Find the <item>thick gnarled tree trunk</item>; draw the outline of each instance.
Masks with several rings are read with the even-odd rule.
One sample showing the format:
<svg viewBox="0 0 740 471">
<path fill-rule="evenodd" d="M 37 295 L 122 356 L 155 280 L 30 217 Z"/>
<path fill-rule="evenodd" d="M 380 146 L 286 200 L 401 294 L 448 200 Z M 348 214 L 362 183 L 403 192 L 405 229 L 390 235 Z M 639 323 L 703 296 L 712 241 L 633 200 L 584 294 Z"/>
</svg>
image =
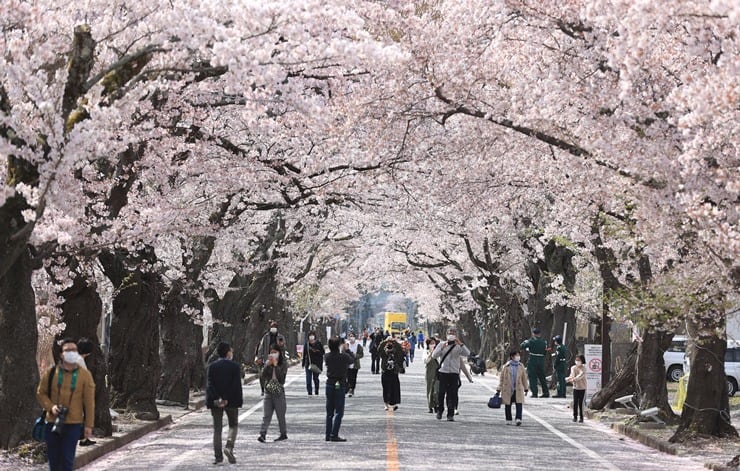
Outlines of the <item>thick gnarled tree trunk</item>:
<svg viewBox="0 0 740 471">
<path fill-rule="evenodd" d="M 137 269 L 129 271 L 125 268 L 127 260 L 134 266 L 142 262 L 133 258 L 129 259 L 123 251 L 114 254 L 104 253 L 99 256 L 105 272 L 115 287 L 113 298 L 113 313 L 111 326 L 109 364 L 111 395 L 111 407 L 135 413 L 136 417 L 146 420 L 155 420 L 159 418 L 156 402 L 157 388 L 160 375 L 159 340 L 159 307 L 162 291 L 162 283 L 158 274 L 141 271 Z M 147 247 L 138 254 L 141 258 L 153 259 L 153 250 Z"/>
<path fill-rule="evenodd" d="M 726 350 L 726 340 L 717 336 L 715 332 L 724 332 L 725 326 L 724 313 L 710 312 L 699 318 L 695 318 L 687 323 L 690 336 L 694 337 L 696 348 L 691 349 L 690 364 L 690 373 L 686 398 L 676 433 L 671 437 L 670 442 L 686 442 L 697 436 L 738 437 L 738 431 L 730 424 L 729 403 L 724 365 L 724 357 Z"/>
<path fill-rule="evenodd" d="M 112 420 L 110 414 L 109 394 L 106 385 L 106 379 L 108 372 L 106 359 L 100 347 L 100 341 L 97 334 L 98 328 L 102 314 L 102 303 L 96 286 L 90 279 L 83 276 L 76 276 L 73 285 L 60 293 L 65 300 L 62 306 L 62 317 L 66 325 L 65 336 L 79 339 L 85 337 L 91 340 L 94 346 L 94 350 L 85 360 L 87 368 L 93 376 L 96 387 L 95 392 L 95 428 L 104 436 L 112 435 Z"/>
<path fill-rule="evenodd" d="M 640 409 L 644 410 L 654 407 L 660 408 L 660 417 L 666 421 L 671 421 L 676 417 L 668 401 L 666 378 L 666 372 L 663 358 L 663 354 L 670 345 L 673 335 L 669 333 L 659 332 L 648 332 L 643 335 L 642 340 L 639 344 L 636 370 L 637 398 Z"/>
<path fill-rule="evenodd" d="M 162 373 L 160 379 L 157 396 L 159 400 L 184 406 L 188 406 L 191 388 L 200 389 L 203 385 L 199 383 L 196 371 L 201 372 L 205 367 L 202 357 L 202 326 L 194 324 L 193 320 L 182 310 L 186 302 L 180 284 L 176 282 L 164 300 L 164 309 L 160 322 Z"/>
<path fill-rule="evenodd" d="M 32 267 L 28 249 L 24 248 L 11 264 L 2 268 L 5 274 L 0 276 L 0 345 L 2 345 L 2 355 L 0 359 L 0 447 L 9 448 L 30 437 L 31 426 L 40 409 L 36 401 L 35 391 L 39 380 L 38 368 L 36 364 L 37 328 L 34 293 L 31 284 Z M 9 260 L 7 251 L 8 227 L 2 227 L 0 231 L 0 265 Z M 4 208 L 0 206 L 0 222 L 9 220 L 4 213 Z"/>
</svg>

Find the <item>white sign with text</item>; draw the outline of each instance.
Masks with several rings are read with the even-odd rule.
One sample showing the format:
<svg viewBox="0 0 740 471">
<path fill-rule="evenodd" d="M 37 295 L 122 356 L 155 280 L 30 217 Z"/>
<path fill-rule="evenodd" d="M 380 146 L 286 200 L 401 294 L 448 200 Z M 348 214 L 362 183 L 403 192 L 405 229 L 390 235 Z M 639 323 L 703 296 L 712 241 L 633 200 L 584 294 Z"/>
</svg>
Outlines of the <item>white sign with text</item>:
<svg viewBox="0 0 740 471">
<path fill-rule="evenodd" d="M 598 344 L 587 344 L 583 346 L 586 359 L 586 371 L 587 387 L 585 397 L 585 403 L 588 404 L 595 393 L 601 389 L 602 367 L 602 345 Z"/>
</svg>

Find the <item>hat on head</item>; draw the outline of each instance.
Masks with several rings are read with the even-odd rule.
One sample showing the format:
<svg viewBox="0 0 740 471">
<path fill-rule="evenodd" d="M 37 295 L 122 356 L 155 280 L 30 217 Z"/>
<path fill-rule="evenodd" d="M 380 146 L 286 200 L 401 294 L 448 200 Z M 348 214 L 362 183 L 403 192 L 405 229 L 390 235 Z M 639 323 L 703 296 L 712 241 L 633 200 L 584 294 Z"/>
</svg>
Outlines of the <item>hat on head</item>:
<svg viewBox="0 0 740 471">
<path fill-rule="evenodd" d="M 535 327 L 532 331 L 534 334 L 539 334 L 541 333 L 540 329 Z"/>
</svg>

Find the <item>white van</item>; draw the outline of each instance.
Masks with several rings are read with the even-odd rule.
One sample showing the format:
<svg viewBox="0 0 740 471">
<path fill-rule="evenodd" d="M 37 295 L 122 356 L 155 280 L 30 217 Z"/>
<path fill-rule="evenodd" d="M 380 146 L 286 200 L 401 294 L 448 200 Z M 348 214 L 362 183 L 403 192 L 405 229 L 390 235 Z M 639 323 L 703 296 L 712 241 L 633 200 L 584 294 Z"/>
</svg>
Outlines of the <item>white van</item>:
<svg viewBox="0 0 740 471">
<path fill-rule="evenodd" d="M 675 335 L 672 340 L 671 344 L 664 353 L 663 357 L 666 370 L 667 379 L 674 382 L 678 381 L 684 374 L 684 358 L 686 351 L 687 341 L 687 337 L 682 335 Z"/>
</svg>

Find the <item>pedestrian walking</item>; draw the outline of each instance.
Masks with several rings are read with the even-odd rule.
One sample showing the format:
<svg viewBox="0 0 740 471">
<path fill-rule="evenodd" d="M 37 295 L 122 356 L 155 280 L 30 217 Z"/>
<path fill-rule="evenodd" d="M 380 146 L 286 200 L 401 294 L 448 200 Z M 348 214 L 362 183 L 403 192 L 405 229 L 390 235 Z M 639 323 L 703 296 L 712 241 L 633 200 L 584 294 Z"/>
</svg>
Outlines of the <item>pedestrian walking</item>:
<svg viewBox="0 0 740 471">
<path fill-rule="evenodd" d="M 401 335 L 401 344 L 404 356 L 405 367 L 409 367 L 409 361 L 411 345 L 409 340 L 405 335 Z"/>
<path fill-rule="evenodd" d="M 425 341 L 423 332 L 421 330 L 418 332 L 417 339 L 417 347 L 421 349 L 423 349 L 425 346 Z"/>
<path fill-rule="evenodd" d="M 302 365 L 305 370 L 306 380 L 306 386 L 309 396 L 313 394 L 319 396 L 320 374 L 323 370 L 324 346 L 318 339 L 316 332 L 312 330 L 308 334 L 306 342 L 304 345 L 304 354 L 302 360 Z"/>
<path fill-rule="evenodd" d="M 37 387 L 37 400 L 46 412 L 45 418 L 46 422 L 44 434 L 50 471 L 72 471 L 78 441 L 84 430 L 84 437 L 88 439 L 92 437 L 92 429 L 94 424 L 95 386 L 91 373 L 85 368 L 80 367 L 79 363 L 81 359 L 76 342 L 72 339 L 66 337 L 61 343 L 62 354 L 60 363 L 43 374 Z"/>
<path fill-rule="evenodd" d="M 409 347 L 409 360 L 412 364 L 414 360 L 414 359 L 417 340 L 412 331 L 409 331 L 408 335 Z"/>
<path fill-rule="evenodd" d="M 371 374 L 380 374 L 381 370 L 380 365 L 380 356 L 379 352 L 378 347 L 383 340 L 383 336 L 381 330 L 377 327 L 371 335 L 370 341 L 371 340 L 369 349 L 371 356 Z"/>
<path fill-rule="evenodd" d="M 401 400 L 401 392 L 400 387 L 399 374 L 403 369 L 404 356 L 403 349 L 399 342 L 392 337 L 388 337 L 379 345 L 380 357 L 380 363 L 382 371 L 381 378 L 381 382 L 383 393 L 383 398 L 386 411 L 390 409 L 397 410 Z"/>
<path fill-rule="evenodd" d="M 350 353 L 340 351 L 340 346 L 341 340 L 335 336 L 328 340 L 329 351 L 324 358 L 326 369 L 327 380 L 325 389 L 326 393 L 326 418 L 325 437 L 326 441 L 339 442 L 344 442 L 347 440 L 339 436 L 339 433 L 344 412 L 345 402 L 345 393 L 347 385 L 347 374 L 349 365 L 353 363 L 354 359 Z"/>
<path fill-rule="evenodd" d="M 238 429 L 238 410 L 243 404 L 243 398 L 241 380 L 241 369 L 239 364 L 233 361 L 233 350 L 227 342 L 221 342 L 217 347 L 216 351 L 219 358 L 208 366 L 207 373 L 206 396 L 206 407 L 211 410 L 213 421 L 213 445 L 215 457 L 214 464 L 222 463 L 224 454 L 230 463 L 236 463 L 236 458 L 233 452 Z M 226 445 L 222 450 L 223 413 L 227 414 L 228 430 Z"/>
<path fill-rule="evenodd" d="M 438 343 L 433 353 L 433 357 L 439 359 L 440 366 L 438 372 L 439 387 L 438 400 L 437 419 L 441 420 L 444 411 L 446 398 L 447 414 L 447 421 L 454 421 L 454 416 L 455 406 L 458 400 L 458 387 L 460 371 L 461 358 L 465 360 L 470 353 L 468 349 L 457 336 L 457 329 L 453 328 L 449 328 L 447 332 L 447 341 Z"/>
<path fill-rule="evenodd" d="M 430 337 L 432 338 L 427 339 L 427 352 L 424 358 L 425 368 L 426 389 L 427 397 L 428 412 L 431 413 L 436 412 L 438 404 L 438 399 L 439 383 L 436 376 L 439 363 L 432 355 L 438 342 L 436 338 Z"/>
<path fill-rule="evenodd" d="M 554 361 L 554 369 L 557 380 L 557 394 L 553 397 L 560 398 L 566 398 L 566 380 L 567 358 L 567 351 L 563 343 L 562 338 L 559 334 L 553 337 L 554 351 L 552 354 Z"/>
<path fill-rule="evenodd" d="M 571 367 L 570 374 L 566 379 L 567 382 L 571 382 L 573 385 L 573 422 L 576 422 L 578 416 L 580 422 L 583 422 L 583 405 L 587 386 L 585 360 L 585 355 L 576 355 L 575 365 Z"/>
<path fill-rule="evenodd" d="M 279 345 L 275 344 L 271 346 L 268 358 L 262 373 L 262 378 L 265 384 L 265 395 L 263 401 L 263 418 L 258 439 L 258 441 L 265 443 L 266 439 L 266 434 L 272 418 L 273 412 L 277 416 L 280 434 L 274 441 L 282 441 L 288 439 L 286 423 L 285 419 L 287 406 L 284 386 L 288 368 L 282 348 Z"/>
<path fill-rule="evenodd" d="M 364 357 L 364 351 L 362 345 L 356 341 L 355 333 L 351 333 L 348 338 L 348 342 L 346 344 L 346 350 L 350 351 L 355 360 L 348 368 L 348 396 L 353 397 L 356 388 L 358 372 L 361 365 L 360 359 Z"/>
<path fill-rule="evenodd" d="M 532 392 L 531 396 L 535 398 L 538 397 L 538 389 L 537 382 L 539 382 L 542 388 L 542 393 L 540 397 L 549 397 L 549 390 L 545 376 L 544 367 L 544 361 L 547 348 L 547 344 L 545 340 L 541 338 L 541 332 L 539 328 L 532 329 L 532 337 L 521 343 L 520 348 L 529 352 L 529 356 L 526 367 L 530 386 Z"/>
<path fill-rule="evenodd" d="M 255 365 L 257 366 L 260 382 L 261 394 L 264 395 L 265 391 L 265 385 L 262 373 L 266 362 L 270 353 L 271 345 L 277 345 L 283 348 L 285 344 L 285 338 L 282 334 L 278 332 L 278 324 L 275 320 L 270 320 L 270 328 L 262 337 L 255 351 Z"/>
<path fill-rule="evenodd" d="M 520 362 L 520 352 L 517 350 L 512 350 L 509 355 L 510 359 L 504 366 L 501 371 L 498 392 L 501 396 L 502 401 L 505 407 L 505 418 L 507 426 L 512 424 L 511 404 L 515 404 L 515 415 L 516 425 L 520 427 L 522 420 L 522 410 L 527 391 L 529 387 L 527 378 L 525 374 L 524 369 Z"/>
</svg>

